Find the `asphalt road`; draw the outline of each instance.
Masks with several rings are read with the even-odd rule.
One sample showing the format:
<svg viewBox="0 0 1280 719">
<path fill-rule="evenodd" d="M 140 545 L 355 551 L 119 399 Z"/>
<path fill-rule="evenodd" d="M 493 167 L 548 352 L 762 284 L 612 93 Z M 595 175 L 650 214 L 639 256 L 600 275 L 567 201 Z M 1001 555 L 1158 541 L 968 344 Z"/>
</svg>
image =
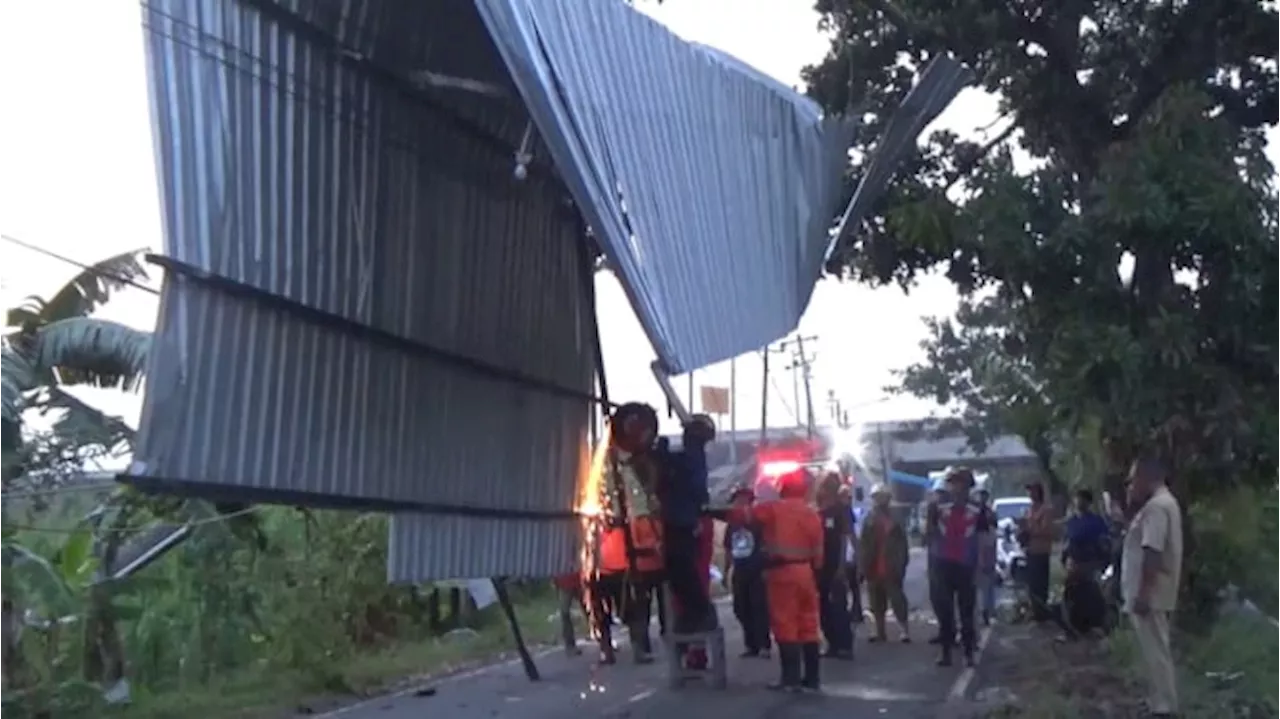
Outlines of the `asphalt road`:
<svg viewBox="0 0 1280 719">
<path fill-rule="evenodd" d="M 936 631 L 928 606 L 924 556 L 914 552 L 908 571 L 906 589 L 913 616 L 915 643 L 875 645 L 866 642 L 867 624 L 859 628 L 859 641 L 854 662 L 824 661 L 824 696 L 779 695 L 764 688 L 777 676 L 776 661 L 736 658 L 741 648 L 737 624 L 724 606 L 721 613 L 728 631 L 730 687 L 720 692 L 694 684 L 675 692 L 665 688 L 664 662 L 635 667 L 623 651 L 616 666 L 597 666 L 590 646 L 580 657 L 567 657 L 561 649 L 544 652 L 536 659 L 543 681 L 530 683 L 517 662 L 494 665 L 398 693 L 311 716 L 332 719 L 415 719 L 430 716 L 469 719 L 516 717 L 523 719 L 606 719 L 671 719 L 688 716 L 703 719 L 792 719 L 830 717 L 853 719 L 892 717 L 934 717 L 961 670 L 934 667 L 934 649 L 924 641 Z"/>
</svg>

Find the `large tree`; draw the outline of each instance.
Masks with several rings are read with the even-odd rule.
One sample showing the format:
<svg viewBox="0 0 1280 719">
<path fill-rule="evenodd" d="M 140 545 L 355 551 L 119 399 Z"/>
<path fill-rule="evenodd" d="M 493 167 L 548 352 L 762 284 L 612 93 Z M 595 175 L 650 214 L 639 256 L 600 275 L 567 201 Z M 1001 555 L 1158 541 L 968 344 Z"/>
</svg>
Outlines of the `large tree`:
<svg viewBox="0 0 1280 719">
<path fill-rule="evenodd" d="M 828 269 L 866 282 L 910 286 L 921 273 L 939 269 L 956 285 L 963 301 L 957 316 L 934 321 L 925 362 L 904 371 L 905 389 L 960 405 L 971 429 L 1019 432 L 1050 469 L 1063 466 L 1054 454 L 1091 452 L 1103 461 L 1078 465 L 1105 475 L 1112 489 L 1136 452 L 1157 450 L 1174 468 L 1174 489 L 1191 505 L 1235 483 L 1274 487 L 1277 455 L 1277 220 L 1274 169 L 1265 157 L 1265 129 L 1277 122 L 1277 15 L 1273 5 L 1250 0 L 1057 0 L 1038 2 L 1011 0 L 819 0 L 817 7 L 833 40 L 825 61 L 805 71 L 811 95 L 832 111 L 856 108 L 867 117 L 854 157 L 867 157 L 888 116 L 929 58 L 949 51 L 971 67 L 983 89 L 998 98 L 999 120 L 972 139 L 935 131 L 902 169 L 872 213 L 842 239 Z M 1211 601 L 1217 587 L 1201 581 L 1195 598 Z"/>
<path fill-rule="evenodd" d="M 858 140 L 863 157 L 928 58 L 950 51 L 973 69 L 983 89 L 998 97 L 1000 121 L 976 140 L 936 131 L 902 169 L 874 212 L 841 242 L 830 269 L 868 282 L 910 284 L 921 272 L 941 268 L 960 290 L 964 304 L 956 318 L 936 321 L 928 361 L 905 373 L 909 390 L 958 403 L 989 425 L 1020 432 L 1045 452 L 1085 426 L 1105 439 L 1119 465 L 1143 447 L 1159 447 L 1179 469 L 1180 490 L 1192 493 L 1225 481 L 1273 481 L 1276 456 L 1277 298 L 1276 201 L 1263 130 L 1277 120 L 1276 10 L 1254 0 L 1186 0 L 1182 2 L 964 0 L 944 4 L 922 0 L 822 0 L 816 5 L 834 39 L 825 61 L 805 71 L 811 95 L 831 110 L 857 107 L 869 120 Z"/>
</svg>

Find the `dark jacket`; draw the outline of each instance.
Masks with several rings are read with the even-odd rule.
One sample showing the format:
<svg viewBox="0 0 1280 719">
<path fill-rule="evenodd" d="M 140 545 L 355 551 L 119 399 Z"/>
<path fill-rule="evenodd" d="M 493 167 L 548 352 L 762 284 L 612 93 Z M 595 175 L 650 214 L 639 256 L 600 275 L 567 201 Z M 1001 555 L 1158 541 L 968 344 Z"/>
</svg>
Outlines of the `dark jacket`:
<svg viewBox="0 0 1280 719">
<path fill-rule="evenodd" d="M 761 528 L 757 525 L 729 524 L 725 529 L 723 547 L 725 555 L 733 561 L 733 571 L 738 575 L 761 571 L 764 567 L 763 542 Z"/>
<path fill-rule="evenodd" d="M 707 468 L 705 445 L 686 441 L 686 446 L 680 450 L 668 452 L 666 459 L 666 470 L 660 500 L 665 522 L 669 525 L 688 528 L 696 526 L 709 500 Z"/>
<path fill-rule="evenodd" d="M 837 503 L 820 511 L 823 528 L 823 565 L 820 576 L 830 579 L 845 565 L 846 551 L 846 543 L 852 540 L 852 525 L 850 512 L 845 505 Z"/>
</svg>

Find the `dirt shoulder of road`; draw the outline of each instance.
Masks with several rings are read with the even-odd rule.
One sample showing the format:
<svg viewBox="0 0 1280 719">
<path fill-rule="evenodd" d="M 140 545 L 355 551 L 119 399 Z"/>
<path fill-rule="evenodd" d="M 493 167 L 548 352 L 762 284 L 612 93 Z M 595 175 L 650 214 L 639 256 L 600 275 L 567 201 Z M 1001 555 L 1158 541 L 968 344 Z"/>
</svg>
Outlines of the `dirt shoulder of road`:
<svg viewBox="0 0 1280 719">
<path fill-rule="evenodd" d="M 1022 717 L 1044 719 L 1095 717 L 1102 719 L 1130 719 L 1144 716 L 1144 690 L 1137 649 L 1130 632 L 1123 628 L 1107 638 L 1064 643 L 1048 627 L 1031 624 L 1002 625 L 993 633 L 975 680 L 965 717 Z M 1251 719 L 1277 716 L 1277 628 L 1257 617 L 1229 616 L 1221 620 L 1205 635 L 1179 635 L 1175 640 L 1183 714 L 1188 717 L 1202 717 Z"/>
</svg>

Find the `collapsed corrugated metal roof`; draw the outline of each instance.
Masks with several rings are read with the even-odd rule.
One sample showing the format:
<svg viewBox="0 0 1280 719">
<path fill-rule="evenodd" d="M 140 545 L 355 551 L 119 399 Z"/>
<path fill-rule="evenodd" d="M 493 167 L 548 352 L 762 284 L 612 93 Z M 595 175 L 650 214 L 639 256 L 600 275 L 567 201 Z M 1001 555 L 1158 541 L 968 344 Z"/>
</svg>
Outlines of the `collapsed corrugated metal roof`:
<svg viewBox="0 0 1280 719">
<path fill-rule="evenodd" d="M 684 42 L 620 2 L 560 0 L 403 0 L 151 0 L 144 9 L 165 234 L 166 274 L 131 482 L 145 488 L 223 499 L 395 510 L 390 573 L 393 579 L 545 574 L 566 569 L 573 558 L 575 484 L 583 471 L 594 343 L 584 215 L 616 267 L 662 361 L 677 372 L 760 346 L 794 328 L 818 277 L 850 129 L 844 120 L 822 119 L 813 104 L 728 57 Z"/>
<path fill-rule="evenodd" d="M 810 100 L 722 53 L 682 41 L 658 23 L 620 2 L 583 2 L 572 0 L 478 0 L 478 5 L 551 154 L 608 254 L 658 355 L 669 372 L 683 372 L 762 347 L 797 326 L 818 278 L 854 127 L 852 119 L 824 118 Z"/>
</svg>

